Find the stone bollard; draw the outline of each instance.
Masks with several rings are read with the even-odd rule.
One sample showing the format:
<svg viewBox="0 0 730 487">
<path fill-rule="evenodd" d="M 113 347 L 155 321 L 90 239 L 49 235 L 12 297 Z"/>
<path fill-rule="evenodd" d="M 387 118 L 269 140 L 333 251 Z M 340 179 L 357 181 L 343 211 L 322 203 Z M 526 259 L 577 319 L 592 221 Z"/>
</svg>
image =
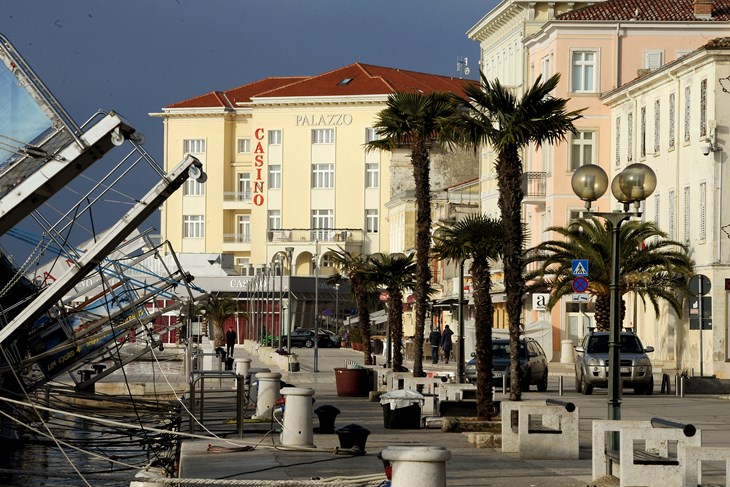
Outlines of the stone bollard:
<svg viewBox="0 0 730 487">
<path fill-rule="evenodd" d="M 381 452 L 382 459 L 392 464 L 392 487 L 409 487 L 415 485 L 422 487 L 446 487 L 446 463 L 451 457 L 451 452 L 444 447 L 390 446 Z"/>
<path fill-rule="evenodd" d="M 234 369 L 236 374 L 246 377 L 248 376 L 250 368 L 251 360 L 250 358 L 235 358 L 234 361 Z"/>
<path fill-rule="evenodd" d="M 261 372 L 256 374 L 256 378 L 258 382 L 258 387 L 256 405 L 256 411 L 255 418 L 264 418 L 268 419 L 272 418 L 274 405 L 280 396 L 281 373 Z"/>
<path fill-rule="evenodd" d="M 305 447 L 314 448 L 313 438 L 312 397 L 316 391 L 310 388 L 287 387 L 282 390 L 282 393 L 285 397 L 285 406 L 284 413 L 283 430 L 281 434 L 281 445 L 287 447 Z"/>
</svg>

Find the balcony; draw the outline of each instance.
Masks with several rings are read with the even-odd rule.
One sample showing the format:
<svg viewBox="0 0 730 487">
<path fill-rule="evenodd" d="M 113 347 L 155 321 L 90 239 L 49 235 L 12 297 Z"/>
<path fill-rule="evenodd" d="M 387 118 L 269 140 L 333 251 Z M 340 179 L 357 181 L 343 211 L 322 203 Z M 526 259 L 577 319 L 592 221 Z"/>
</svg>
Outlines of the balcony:
<svg viewBox="0 0 730 487">
<path fill-rule="evenodd" d="M 243 192 L 224 192 L 223 199 L 223 210 L 232 210 L 251 209 L 251 190 Z"/>
<path fill-rule="evenodd" d="M 544 208 L 546 203 L 547 172 L 525 172 L 523 175 L 523 180 L 522 187 L 524 194 L 523 203 L 527 205 L 536 205 Z"/>
<path fill-rule="evenodd" d="M 356 250 L 362 250 L 362 246 L 364 239 L 364 233 L 362 229 L 337 228 L 329 228 L 299 229 L 295 228 L 293 229 L 276 229 L 267 231 L 267 243 L 269 246 L 269 252 L 272 254 L 289 246 L 303 246 L 307 247 L 311 245 L 316 241 L 323 247 L 333 247 L 340 246 L 349 251 Z"/>
<path fill-rule="evenodd" d="M 223 251 L 251 251 L 251 237 L 250 233 L 227 233 L 223 235 Z"/>
</svg>

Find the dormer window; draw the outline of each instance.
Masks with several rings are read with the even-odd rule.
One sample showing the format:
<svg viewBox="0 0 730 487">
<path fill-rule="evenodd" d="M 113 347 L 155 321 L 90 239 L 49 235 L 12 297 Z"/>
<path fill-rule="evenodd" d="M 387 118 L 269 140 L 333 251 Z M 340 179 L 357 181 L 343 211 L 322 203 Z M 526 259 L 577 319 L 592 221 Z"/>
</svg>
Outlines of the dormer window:
<svg viewBox="0 0 730 487">
<path fill-rule="evenodd" d="M 352 81 L 352 78 L 343 78 L 338 84 L 338 86 L 344 86 L 348 84 Z"/>
</svg>

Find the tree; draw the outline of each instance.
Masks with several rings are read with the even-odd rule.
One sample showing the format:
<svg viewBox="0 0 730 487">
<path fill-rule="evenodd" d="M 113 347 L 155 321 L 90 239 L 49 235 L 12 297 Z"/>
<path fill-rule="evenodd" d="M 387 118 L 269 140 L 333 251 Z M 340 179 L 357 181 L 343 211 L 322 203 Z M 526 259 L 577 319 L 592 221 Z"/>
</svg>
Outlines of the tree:
<svg viewBox="0 0 730 487">
<path fill-rule="evenodd" d="M 389 96 L 386 107 L 377 114 L 374 126 L 380 138 L 366 144 L 366 150 L 386 150 L 391 151 L 406 147 L 410 148 L 415 184 L 415 196 L 417 209 L 416 222 L 416 272 L 414 293 L 415 297 L 415 352 L 413 376 L 424 376 L 423 367 L 423 352 L 425 320 L 431 276 L 429 261 L 431 222 L 430 165 L 430 155 L 435 142 L 440 138 L 442 122 L 453 114 L 453 105 L 448 94 L 442 93 L 423 94 L 398 92 Z"/>
<path fill-rule="evenodd" d="M 492 387 L 491 388 L 493 363 L 492 348 L 493 306 L 491 296 L 491 277 L 489 261 L 497 259 L 501 255 L 504 229 L 500 220 L 483 215 L 469 215 L 451 227 L 440 227 L 434 235 L 433 255 L 437 258 L 459 263 L 471 258 L 470 270 L 474 287 L 477 377 L 477 415 L 481 418 L 491 419 L 494 413 Z"/>
<path fill-rule="evenodd" d="M 564 239 L 543 242 L 528 253 L 525 263 L 537 263 L 540 267 L 525 276 L 530 281 L 529 290 L 536 292 L 551 292 L 547 307 L 551 310 L 565 295 L 572 294 L 572 259 L 588 259 L 589 272 L 587 292 L 595 297 L 595 311 L 596 329 L 608 331 L 610 320 L 610 298 L 612 235 L 607 225 L 597 217 L 593 217 L 575 220 L 565 227 L 552 227 L 547 230 L 560 234 Z M 688 254 L 688 247 L 679 242 L 671 240 L 654 223 L 630 220 L 622 224 L 619 231 L 620 257 L 619 288 L 622 296 L 629 292 L 634 292 L 641 298 L 643 303 L 650 302 L 659 318 L 659 302 L 663 300 L 670 304 L 677 314 L 682 313 L 682 304 L 678 292 L 687 291 L 688 276 L 692 276 L 694 264 Z M 625 314 L 625 304 L 622 298 L 620 320 L 622 324 Z"/>
<path fill-rule="evenodd" d="M 396 253 L 394 254 L 377 254 L 371 257 L 372 269 L 375 282 L 385 287 L 388 294 L 388 324 L 390 331 L 393 361 L 392 370 L 396 372 L 405 371 L 403 364 L 402 344 L 403 340 L 403 290 L 413 289 L 415 285 L 414 281 L 416 266 L 413 253 L 407 255 Z"/>
<path fill-rule="evenodd" d="M 372 270 L 369 256 L 361 254 L 355 255 L 339 246 L 337 250 L 332 250 L 332 260 L 335 265 L 349 280 L 351 289 L 356 303 L 360 328 L 362 332 L 364 360 L 365 365 L 372 365 L 370 339 L 371 335 L 370 324 L 369 297 L 370 292 L 374 285 L 372 277 Z"/>
<path fill-rule="evenodd" d="M 213 324 L 214 336 L 214 347 L 220 347 L 225 345 L 225 341 L 224 324 L 229 318 L 233 317 L 238 309 L 238 305 L 236 301 L 227 297 L 221 297 L 217 295 L 210 295 L 200 309 L 205 311 L 206 319 Z"/>
<path fill-rule="evenodd" d="M 579 116 L 580 111 L 566 112 L 567 99 L 553 97 L 551 93 L 557 85 L 561 75 L 556 74 L 543 83 L 540 75 L 519 101 L 510 88 L 501 85 L 498 79 L 490 82 L 482 73 L 482 85 L 465 87 L 465 97 L 454 97 L 459 109 L 449 125 L 447 137 L 462 146 L 478 149 L 482 144 L 489 144 L 497 153 L 495 165 L 498 184 L 498 203 L 504 229 L 503 261 L 511 356 L 510 377 L 510 400 L 521 400 L 519 356 L 519 337 L 521 329 L 522 302 L 525 291 L 525 283 L 523 273 L 523 248 L 522 201 L 524 196 L 522 187 L 523 173 L 520 151 L 531 142 L 539 147 L 544 143 L 555 144 L 564 140 L 568 132 L 577 133 L 573 123 Z"/>
</svg>

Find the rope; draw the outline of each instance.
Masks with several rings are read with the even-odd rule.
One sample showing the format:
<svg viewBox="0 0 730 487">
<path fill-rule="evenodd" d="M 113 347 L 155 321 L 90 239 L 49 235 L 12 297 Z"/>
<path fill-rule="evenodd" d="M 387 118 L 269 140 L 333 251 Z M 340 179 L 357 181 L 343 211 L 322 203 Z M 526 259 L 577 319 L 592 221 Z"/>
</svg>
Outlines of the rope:
<svg viewBox="0 0 730 487">
<path fill-rule="evenodd" d="M 219 485 L 242 486 L 267 486 L 286 487 L 336 485 L 361 486 L 381 486 L 386 480 L 385 474 L 368 474 L 370 475 L 350 476 L 341 476 L 326 478 L 321 478 L 306 480 L 299 479 L 285 480 L 271 480 L 215 479 L 173 478 L 137 478 L 137 482 L 147 482 L 151 484 L 164 484 L 168 485 L 173 484 L 215 486 Z"/>
</svg>

